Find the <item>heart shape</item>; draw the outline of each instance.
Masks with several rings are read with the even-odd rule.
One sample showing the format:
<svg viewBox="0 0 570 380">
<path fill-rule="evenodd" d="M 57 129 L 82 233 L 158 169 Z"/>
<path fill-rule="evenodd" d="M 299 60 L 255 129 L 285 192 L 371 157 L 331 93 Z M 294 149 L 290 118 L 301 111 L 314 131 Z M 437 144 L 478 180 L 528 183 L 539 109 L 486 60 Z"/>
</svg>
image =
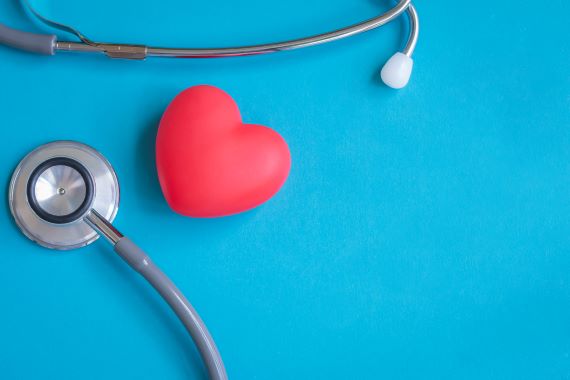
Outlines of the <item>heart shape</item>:
<svg viewBox="0 0 570 380">
<path fill-rule="evenodd" d="M 202 85 L 189 88 L 178 95 L 167 108 L 161 119 L 156 141 L 156 158 L 159 181 L 164 195 L 168 203 L 173 210 L 183 215 L 195 217 L 218 217 L 239 213 L 253 208 L 267 201 L 279 190 L 286 180 L 291 166 L 290 154 L 286 142 L 276 131 L 264 126 L 243 123 L 237 105 L 227 93 L 213 86 Z"/>
</svg>

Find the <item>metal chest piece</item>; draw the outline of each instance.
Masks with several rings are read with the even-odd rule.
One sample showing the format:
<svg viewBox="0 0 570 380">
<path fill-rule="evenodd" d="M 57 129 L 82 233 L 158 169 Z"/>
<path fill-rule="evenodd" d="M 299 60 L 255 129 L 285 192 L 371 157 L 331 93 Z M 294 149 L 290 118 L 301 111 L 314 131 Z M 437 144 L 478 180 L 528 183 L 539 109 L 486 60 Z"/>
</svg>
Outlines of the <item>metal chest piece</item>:
<svg viewBox="0 0 570 380">
<path fill-rule="evenodd" d="M 119 185 L 117 177 L 110 163 L 98 152 L 87 145 L 71 141 L 57 141 L 39 147 L 27 155 L 20 163 L 13 174 L 9 190 L 9 202 L 11 212 L 17 224 L 26 236 L 44 247 L 62 250 L 73 249 L 88 245 L 100 236 L 83 220 L 92 208 L 112 223 L 118 210 L 119 200 Z"/>
</svg>

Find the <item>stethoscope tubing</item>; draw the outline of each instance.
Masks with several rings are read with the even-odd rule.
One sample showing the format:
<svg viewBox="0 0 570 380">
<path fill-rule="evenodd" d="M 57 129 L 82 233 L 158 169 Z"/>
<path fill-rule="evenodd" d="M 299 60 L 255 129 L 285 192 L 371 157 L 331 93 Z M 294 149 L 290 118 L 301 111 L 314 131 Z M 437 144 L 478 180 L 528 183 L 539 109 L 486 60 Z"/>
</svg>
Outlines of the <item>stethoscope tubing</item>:
<svg viewBox="0 0 570 380">
<path fill-rule="evenodd" d="M 115 252 L 148 281 L 168 304 L 178 317 L 192 338 L 200 354 L 208 372 L 209 379 L 216 380 L 227 380 L 227 376 L 223 361 L 215 343 L 206 326 L 196 311 L 180 290 L 176 286 L 150 259 L 140 248 L 127 238 L 123 237 L 114 247 Z"/>
<path fill-rule="evenodd" d="M 214 340 L 197 312 L 184 295 L 170 279 L 153 262 L 147 254 L 128 238 L 123 236 L 113 225 L 93 209 L 85 216 L 85 222 L 112 244 L 115 252 L 132 268 L 147 280 L 173 310 L 188 332 L 196 345 L 207 370 L 210 380 L 227 380 L 227 375 L 223 361 Z"/>
</svg>

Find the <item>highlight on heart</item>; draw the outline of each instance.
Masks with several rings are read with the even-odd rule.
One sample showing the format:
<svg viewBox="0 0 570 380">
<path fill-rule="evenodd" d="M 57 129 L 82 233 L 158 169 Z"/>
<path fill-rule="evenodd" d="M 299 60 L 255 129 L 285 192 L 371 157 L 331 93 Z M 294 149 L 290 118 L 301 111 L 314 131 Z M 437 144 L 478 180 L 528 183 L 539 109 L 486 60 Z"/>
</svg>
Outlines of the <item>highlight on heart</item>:
<svg viewBox="0 0 570 380">
<path fill-rule="evenodd" d="M 259 206 L 275 195 L 286 181 L 291 167 L 290 152 L 284 139 L 273 129 L 261 125 L 244 123 L 237 105 L 230 95 L 215 86 L 201 85 L 185 89 L 169 104 L 161 119 L 156 140 L 156 161 L 159 181 L 166 201 L 176 213 L 193 217 L 219 217 L 240 213 Z"/>
</svg>

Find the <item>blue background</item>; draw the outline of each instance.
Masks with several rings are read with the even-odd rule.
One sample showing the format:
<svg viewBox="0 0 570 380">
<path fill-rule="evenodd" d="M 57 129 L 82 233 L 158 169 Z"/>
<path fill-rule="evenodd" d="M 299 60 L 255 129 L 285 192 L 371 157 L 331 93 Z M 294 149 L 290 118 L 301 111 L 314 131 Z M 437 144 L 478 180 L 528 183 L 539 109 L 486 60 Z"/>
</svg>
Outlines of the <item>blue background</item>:
<svg viewBox="0 0 570 380">
<path fill-rule="evenodd" d="M 569 4 L 564 0 L 541 2 L 506 0 L 494 2 L 417 0 L 423 28 L 410 87 L 398 92 L 384 87 L 377 78 L 380 66 L 401 44 L 407 25 L 400 20 L 381 30 L 325 46 L 277 55 L 221 60 L 149 60 L 145 62 L 109 61 L 102 57 L 65 54 L 47 58 L 0 48 L 2 148 L 0 152 L 0 181 L 6 190 L 12 171 L 22 157 L 37 145 L 56 139 L 76 139 L 98 148 L 114 165 L 122 184 L 122 205 L 115 224 L 143 246 L 184 291 L 202 315 L 216 339 L 232 379 L 570 379 L 570 46 L 567 33 Z M 146 284 L 120 261 L 103 241 L 70 253 L 50 252 L 29 242 L 15 227 L 5 201 L 0 204 L 1 261 L 0 270 L 0 378 L 6 379 L 177 379 L 206 377 L 195 349 L 175 317 Z M 190 219 L 172 213 L 162 197 L 154 169 L 154 137 L 160 115 L 173 97 L 188 86 L 209 83 L 227 90 L 238 102 L 245 121 L 271 126 L 287 139 L 294 164 L 284 189 L 264 206 L 239 216 L 209 220 Z M 163 0 L 35 1 L 39 9 L 54 18 L 80 26 L 83 32 L 96 39 L 199 46 L 249 43 L 314 34 L 370 17 L 392 4 L 382 0 L 197 1 Z M 27 18 L 16 0 L 0 4 L 0 22 L 29 30 L 41 29 Z"/>
</svg>

